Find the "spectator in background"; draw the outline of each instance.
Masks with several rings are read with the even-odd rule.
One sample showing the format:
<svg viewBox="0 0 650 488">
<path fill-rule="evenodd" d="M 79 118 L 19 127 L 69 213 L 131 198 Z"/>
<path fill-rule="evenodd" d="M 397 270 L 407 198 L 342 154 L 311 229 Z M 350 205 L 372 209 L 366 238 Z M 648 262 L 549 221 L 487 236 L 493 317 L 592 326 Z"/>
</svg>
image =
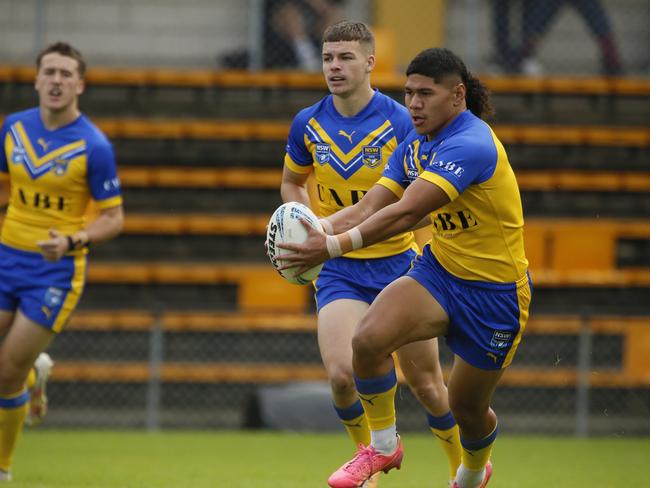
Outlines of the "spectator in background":
<svg viewBox="0 0 650 488">
<path fill-rule="evenodd" d="M 601 72 L 605 75 L 623 75 L 623 68 L 621 59 L 608 15 L 601 0 L 548 0 L 544 1 L 522 0 L 522 40 L 520 46 L 513 46 L 510 37 L 510 17 L 512 4 L 511 0 L 493 0 L 493 16 L 495 32 L 495 42 L 497 50 L 497 61 L 503 70 L 510 72 L 521 72 L 525 74 L 538 75 L 543 71 L 542 67 L 535 59 L 535 55 L 544 36 L 560 9 L 567 3 L 575 8 L 588 26 L 598 45 L 601 57 Z"/>
<path fill-rule="evenodd" d="M 265 17 L 269 21 L 265 27 L 263 54 L 264 68 L 297 68 L 308 71 L 319 71 L 321 67 L 321 58 L 320 45 L 323 33 L 326 27 L 335 23 L 343 18 L 339 8 L 340 0 L 266 0 Z"/>
<path fill-rule="evenodd" d="M 298 69 L 308 71 L 319 71 L 321 67 L 321 56 L 320 47 L 322 36 L 327 26 L 342 20 L 342 13 L 339 7 L 345 0 L 265 0 L 262 14 L 264 19 L 262 39 L 262 69 Z M 250 68 L 251 60 L 250 53 L 246 50 L 227 54 L 221 58 L 220 64 L 227 68 Z"/>
</svg>

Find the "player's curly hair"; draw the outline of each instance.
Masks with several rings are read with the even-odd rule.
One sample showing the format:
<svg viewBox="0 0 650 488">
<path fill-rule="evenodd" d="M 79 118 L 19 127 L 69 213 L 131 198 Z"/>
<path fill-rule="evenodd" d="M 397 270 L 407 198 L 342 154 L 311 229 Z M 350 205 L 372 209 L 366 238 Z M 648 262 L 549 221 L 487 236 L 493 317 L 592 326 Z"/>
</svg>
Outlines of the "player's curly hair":
<svg viewBox="0 0 650 488">
<path fill-rule="evenodd" d="M 323 34 L 322 42 L 357 41 L 362 45 L 365 46 L 370 54 L 374 54 L 375 48 L 375 43 L 374 36 L 368 25 L 362 22 L 355 22 L 347 20 L 342 20 L 328 27 Z"/>
<path fill-rule="evenodd" d="M 40 69 L 42 58 L 46 55 L 52 53 L 57 53 L 61 55 L 75 59 L 78 64 L 78 72 L 80 77 L 84 79 L 86 68 L 86 63 L 80 51 L 75 48 L 68 43 L 59 41 L 49 45 L 38 54 L 36 61 L 36 65 L 37 69 Z"/>
<path fill-rule="evenodd" d="M 436 83 L 440 83 L 445 76 L 455 74 L 459 76 L 466 88 L 466 100 L 467 108 L 474 114 L 484 120 L 491 118 L 495 113 L 491 103 L 489 90 L 483 83 L 468 70 L 461 58 L 447 48 L 429 48 L 419 53 L 409 64 L 406 71 L 406 75 L 417 74 L 433 78 Z"/>
</svg>

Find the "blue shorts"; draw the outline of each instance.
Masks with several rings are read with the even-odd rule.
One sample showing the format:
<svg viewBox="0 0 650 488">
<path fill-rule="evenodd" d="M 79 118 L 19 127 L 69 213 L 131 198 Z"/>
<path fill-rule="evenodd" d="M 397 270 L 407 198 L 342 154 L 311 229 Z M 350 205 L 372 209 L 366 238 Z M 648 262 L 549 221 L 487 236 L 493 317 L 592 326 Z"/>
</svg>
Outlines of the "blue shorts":
<svg viewBox="0 0 650 488">
<path fill-rule="evenodd" d="M 528 274 L 513 283 L 498 283 L 464 280 L 452 275 L 441 266 L 427 245 L 424 249 L 422 255 L 417 257 L 408 276 L 414 279 L 429 291 L 446 312 L 449 318 L 449 325 L 446 341 L 451 350 L 471 365 L 484 370 L 494 370 L 507 367 L 512 361 L 527 322 L 532 292 L 532 285 Z"/>
<path fill-rule="evenodd" d="M 86 266 L 86 256 L 65 256 L 57 262 L 47 262 L 41 254 L 17 249 L 0 244 L 0 310 L 14 311 L 18 309 L 28 318 L 38 324 L 55 332 L 60 331 L 79 302 L 85 284 Z"/>
<path fill-rule="evenodd" d="M 364 259 L 354 259 L 342 257 L 329 260 L 324 265 L 315 283 L 317 311 L 319 311 L 330 302 L 340 299 L 350 299 L 362 301 L 371 304 L 379 293 L 389 284 L 396 279 L 406 274 L 416 254 L 414 250 L 408 250 L 402 253 L 384 258 Z"/>
</svg>

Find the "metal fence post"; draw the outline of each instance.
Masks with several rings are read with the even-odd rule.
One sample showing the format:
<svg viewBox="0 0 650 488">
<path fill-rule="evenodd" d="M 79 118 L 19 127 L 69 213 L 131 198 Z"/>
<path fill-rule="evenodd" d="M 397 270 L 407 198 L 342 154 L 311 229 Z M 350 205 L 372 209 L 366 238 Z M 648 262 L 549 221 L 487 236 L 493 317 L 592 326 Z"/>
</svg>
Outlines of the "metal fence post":
<svg viewBox="0 0 650 488">
<path fill-rule="evenodd" d="M 480 8 L 480 3 L 476 0 L 466 0 L 466 10 L 467 14 L 465 18 L 465 40 L 466 42 L 465 59 L 466 64 L 471 71 L 477 71 L 480 56 L 479 51 L 479 43 L 478 34 L 480 26 L 479 12 Z"/>
<path fill-rule="evenodd" d="M 162 307 L 156 307 L 154 319 L 150 333 L 149 352 L 149 377 L 146 398 L 146 416 L 145 423 L 147 431 L 156 431 L 160 429 L 161 377 L 161 367 L 163 360 L 163 346 L 162 311 Z"/>
<path fill-rule="evenodd" d="M 582 438 L 587 437 L 589 433 L 589 414 L 590 392 L 590 382 L 589 377 L 591 366 L 592 332 L 591 334 L 590 317 L 588 313 L 581 314 L 581 323 L 578 347 L 577 368 L 578 366 L 576 390 L 576 416 L 575 435 Z"/>
<path fill-rule="evenodd" d="M 45 0 L 34 0 L 33 3 L 34 7 L 33 52 L 33 57 L 35 58 L 43 48 L 46 29 L 46 9 L 47 5 Z"/>
<path fill-rule="evenodd" d="M 262 69 L 263 65 L 262 52 L 263 46 L 264 14 L 264 0 L 249 0 L 249 19 L 248 36 L 249 70 L 254 71 L 258 71 Z"/>
</svg>

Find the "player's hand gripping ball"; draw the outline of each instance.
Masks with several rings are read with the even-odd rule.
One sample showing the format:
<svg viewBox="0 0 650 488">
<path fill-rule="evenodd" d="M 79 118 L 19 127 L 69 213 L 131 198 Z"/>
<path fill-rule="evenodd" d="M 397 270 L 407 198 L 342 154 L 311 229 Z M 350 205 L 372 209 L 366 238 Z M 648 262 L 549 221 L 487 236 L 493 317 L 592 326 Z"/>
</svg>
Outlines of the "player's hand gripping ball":
<svg viewBox="0 0 650 488">
<path fill-rule="evenodd" d="M 297 202 L 287 202 L 277 208 L 271 217 L 268 225 L 266 238 L 267 254 L 273 267 L 288 281 L 295 284 L 304 285 L 309 283 L 316 278 L 322 268 L 322 263 L 295 277 L 296 268 L 292 268 L 281 270 L 277 270 L 282 264 L 281 255 L 292 252 L 279 248 L 276 244 L 287 243 L 303 243 L 307 237 L 307 231 L 299 219 L 304 219 L 313 227 L 322 232 L 323 230 L 318 218 L 307 206 Z"/>
</svg>

